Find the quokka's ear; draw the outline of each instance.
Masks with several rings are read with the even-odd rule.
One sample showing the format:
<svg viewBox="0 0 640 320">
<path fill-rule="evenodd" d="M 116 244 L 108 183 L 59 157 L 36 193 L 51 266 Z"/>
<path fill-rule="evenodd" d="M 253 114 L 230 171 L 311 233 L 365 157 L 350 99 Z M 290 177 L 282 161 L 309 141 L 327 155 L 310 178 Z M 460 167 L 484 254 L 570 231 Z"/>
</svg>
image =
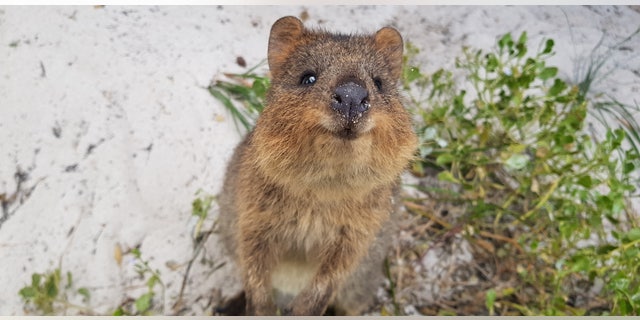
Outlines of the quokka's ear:
<svg viewBox="0 0 640 320">
<path fill-rule="evenodd" d="M 294 48 L 296 43 L 299 39 L 304 29 L 303 23 L 295 17 L 291 16 L 287 16 L 277 20 L 272 27 L 270 33 L 268 48 L 268 59 L 269 67 L 272 73 L 282 68 L 284 62 Z"/>
<path fill-rule="evenodd" d="M 395 79 L 399 79 L 401 75 L 402 69 L 403 41 L 401 35 L 396 29 L 389 27 L 384 27 L 376 32 L 375 37 L 375 46 L 377 51 L 385 57 L 391 69 L 391 74 Z"/>
</svg>

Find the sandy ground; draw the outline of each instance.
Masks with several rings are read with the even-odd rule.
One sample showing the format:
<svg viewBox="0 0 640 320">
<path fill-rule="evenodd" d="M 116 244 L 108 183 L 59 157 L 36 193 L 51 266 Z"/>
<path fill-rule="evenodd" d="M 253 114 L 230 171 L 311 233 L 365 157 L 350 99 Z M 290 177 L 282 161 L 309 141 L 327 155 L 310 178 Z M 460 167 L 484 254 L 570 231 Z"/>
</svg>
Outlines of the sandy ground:
<svg viewBox="0 0 640 320">
<path fill-rule="evenodd" d="M 205 89 L 212 79 L 222 77 L 222 72 L 239 72 L 246 70 L 236 64 L 236 57 L 242 56 L 250 67 L 265 58 L 269 27 L 278 17 L 309 12 L 308 24 L 349 32 L 372 32 L 385 25 L 397 26 L 406 39 L 422 49 L 418 58 L 428 72 L 452 66 L 463 45 L 489 49 L 498 37 L 509 30 L 518 36 L 525 29 L 533 46 L 546 37 L 555 38 L 557 54 L 550 63 L 559 66 L 563 77 L 574 80 L 576 59 L 584 59 L 605 34 L 604 46 L 613 45 L 640 27 L 640 12 L 632 7 L 473 7 L 469 6 L 379 7 L 179 7 L 32 7 L 0 6 L 0 193 L 6 200 L 0 218 L 0 315 L 19 315 L 25 313 L 18 291 L 30 281 L 32 272 L 46 272 L 62 265 L 63 272 L 72 271 L 76 287 L 87 287 L 91 293 L 90 307 L 97 313 L 108 313 L 128 297 L 137 297 L 144 292 L 144 282 L 136 277 L 133 257 L 125 254 L 119 264 L 115 252 L 139 246 L 143 258 L 159 271 L 166 288 L 164 314 L 171 314 L 186 266 L 193 252 L 191 236 L 194 224 L 190 207 L 198 189 L 210 195 L 219 192 L 226 162 L 240 137 L 228 113 Z M 230 263 L 212 273 L 213 266 L 225 262 L 215 236 L 209 239 L 206 255 L 212 264 L 195 263 L 185 296 L 193 314 L 207 314 L 211 291 L 218 288 L 224 297 L 239 288 Z M 640 99 L 640 37 L 636 37 L 622 48 L 609 53 L 608 77 L 595 85 L 595 91 L 608 92 L 627 104 Z"/>
</svg>

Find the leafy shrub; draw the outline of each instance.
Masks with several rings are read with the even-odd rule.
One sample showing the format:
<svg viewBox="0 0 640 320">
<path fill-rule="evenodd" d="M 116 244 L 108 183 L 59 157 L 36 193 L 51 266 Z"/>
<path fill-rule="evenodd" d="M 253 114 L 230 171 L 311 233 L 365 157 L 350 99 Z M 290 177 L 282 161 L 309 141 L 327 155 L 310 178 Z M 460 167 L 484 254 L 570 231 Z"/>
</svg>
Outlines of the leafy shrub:
<svg viewBox="0 0 640 320">
<path fill-rule="evenodd" d="M 257 117 L 262 111 L 264 104 L 267 89 L 270 85 L 270 78 L 266 76 L 255 73 L 255 70 L 264 64 L 266 60 L 241 74 L 236 74 L 226 73 L 225 76 L 230 80 L 218 80 L 210 84 L 207 89 L 214 97 L 220 101 L 231 114 L 236 124 L 239 122 L 243 127 L 245 131 L 249 131 L 253 126 Z M 241 102 L 244 108 L 237 107 L 234 103 L 233 100 Z"/>
<path fill-rule="evenodd" d="M 83 301 L 86 302 L 90 299 L 90 292 L 85 288 L 73 289 L 73 278 L 71 273 L 67 272 L 66 277 L 63 277 L 59 267 L 53 271 L 48 273 L 33 273 L 31 279 L 31 284 L 24 287 L 18 293 L 25 302 L 25 306 L 28 312 L 44 315 L 62 314 L 66 314 L 68 309 L 74 309 L 82 313 L 91 314 L 91 311 L 86 307 L 69 303 L 68 297 L 75 295 L 81 296 Z"/>
<path fill-rule="evenodd" d="M 604 312 L 623 315 L 640 314 L 640 281 L 635 275 L 640 272 L 640 231 L 637 217 L 630 213 L 626 201 L 635 190 L 632 173 L 638 166 L 638 153 L 634 149 L 621 146 L 627 135 L 621 128 L 608 129 L 603 137 L 591 137 L 583 131 L 588 109 L 592 104 L 577 87 L 557 78 L 558 68 L 546 65 L 546 60 L 553 52 L 554 40 L 546 40 L 536 53 L 528 56 L 527 37 L 524 32 L 516 41 L 508 33 L 500 38 L 494 51 L 486 53 L 480 50 L 464 49 L 464 56 L 456 61 L 456 66 L 466 74 L 469 90 L 455 90 L 451 72 L 440 70 L 429 76 L 421 73 L 419 68 L 406 66 L 404 76 L 404 86 L 411 94 L 412 107 L 420 119 L 417 131 L 421 137 L 420 158 L 412 167 L 415 174 L 424 175 L 427 169 L 435 170 L 439 179 L 459 185 L 460 189 L 447 194 L 446 199 L 467 203 L 469 210 L 465 218 L 465 237 L 480 242 L 483 232 L 514 240 L 523 251 L 514 250 L 513 242 L 504 241 L 496 244 L 517 259 L 519 283 L 501 295 L 494 290 L 488 292 L 487 308 L 491 310 L 498 304 L 504 314 L 512 312 L 529 315 L 586 314 L 588 306 L 576 306 L 574 281 L 585 281 L 592 287 L 597 278 L 607 284 L 598 296 L 607 301 Z M 416 54 L 416 50 L 410 47 L 409 54 Z"/>
<path fill-rule="evenodd" d="M 112 315 L 116 316 L 133 315 L 154 315 L 154 308 L 160 309 L 160 315 L 164 309 L 164 298 L 165 286 L 161 279 L 159 270 L 154 270 L 150 265 L 148 260 L 143 260 L 141 251 L 136 246 L 128 251 L 135 259 L 135 270 L 141 280 L 146 279 L 145 284 L 147 290 L 137 298 L 133 299 L 125 299 L 116 309 Z M 157 300 L 156 293 L 156 287 L 160 288 L 160 296 Z"/>
</svg>

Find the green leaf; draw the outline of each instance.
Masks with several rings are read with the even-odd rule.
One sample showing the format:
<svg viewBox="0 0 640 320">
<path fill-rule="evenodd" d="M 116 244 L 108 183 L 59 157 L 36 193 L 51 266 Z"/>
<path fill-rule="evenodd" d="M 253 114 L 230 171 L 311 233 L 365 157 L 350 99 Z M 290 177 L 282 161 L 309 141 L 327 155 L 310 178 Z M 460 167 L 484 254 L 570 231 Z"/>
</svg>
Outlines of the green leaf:
<svg viewBox="0 0 640 320">
<path fill-rule="evenodd" d="M 423 77 L 418 67 L 413 66 L 406 69 L 406 79 L 408 82 L 412 82 L 419 78 Z"/>
<path fill-rule="evenodd" d="M 586 188 L 590 188 L 593 186 L 593 182 L 592 178 L 588 175 L 584 175 L 579 178 L 577 182 L 578 184 Z"/>
<path fill-rule="evenodd" d="M 556 76 L 558 71 L 558 68 L 554 67 L 547 67 L 542 70 L 538 76 L 541 80 L 546 80 Z"/>
<path fill-rule="evenodd" d="M 626 296 L 623 296 L 617 299 L 617 305 L 620 311 L 621 316 L 622 315 L 631 315 L 633 311 L 633 308 L 629 301 L 626 298 Z"/>
<path fill-rule="evenodd" d="M 207 205 L 204 200 L 200 198 L 196 198 L 192 203 L 192 215 L 202 218 L 204 218 L 207 216 L 207 212 L 208 210 Z"/>
<path fill-rule="evenodd" d="M 527 155 L 521 154 L 513 154 L 505 161 L 505 165 L 508 169 L 515 170 L 519 170 L 524 168 L 529 162 L 529 158 Z"/>
<path fill-rule="evenodd" d="M 559 95 L 562 91 L 566 89 L 567 86 L 566 86 L 565 82 L 561 80 L 556 78 L 553 85 L 552 86 L 549 90 L 548 92 L 549 96 L 555 96 Z"/>
<path fill-rule="evenodd" d="M 542 50 L 542 54 L 548 54 L 552 52 L 554 45 L 554 40 L 552 39 L 548 39 L 545 43 L 545 47 L 543 51 Z"/>
<path fill-rule="evenodd" d="M 434 115 L 435 120 L 439 120 L 444 118 L 448 110 L 448 107 L 446 106 L 440 106 L 442 107 L 437 107 L 433 108 L 432 113 L 433 117 Z"/>
<path fill-rule="evenodd" d="M 40 286 L 41 276 L 41 275 L 37 273 L 33 273 L 32 276 L 32 287 L 36 288 Z"/>
<path fill-rule="evenodd" d="M 488 72 L 494 72 L 497 68 L 499 64 L 498 61 L 497 57 L 492 53 L 490 53 L 485 56 L 486 62 L 486 66 L 485 66 Z"/>
<path fill-rule="evenodd" d="M 631 282 L 628 278 L 620 275 L 619 275 L 612 279 L 611 283 L 610 281 L 610 286 L 615 290 L 626 291 L 629 286 Z"/>
<path fill-rule="evenodd" d="M 47 296 L 51 298 L 55 298 L 58 294 L 59 291 L 58 284 L 55 273 L 50 275 L 49 275 L 45 283 L 45 291 Z"/>
<path fill-rule="evenodd" d="M 82 287 L 77 290 L 78 294 L 82 295 L 86 301 L 90 299 L 90 293 L 87 288 Z"/>
<path fill-rule="evenodd" d="M 268 83 L 262 79 L 255 79 L 252 85 L 252 89 L 258 97 L 264 97 L 268 88 Z"/>
<path fill-rule="evenodd" d="M 130 251 L 133 256 L 139 259 L 141 258 L 141 253 L 139 249 L 134 247 Z"/>
<path fill-rule="evenodd" d="M 115 316 L 124 316 L 125 314 L 125 312 L 122 307 L 118 307 L 113 313 L 112 315 Z"/>
<path fill-rule="evenodd" d="M 620 233 L 615 231 L 616 230 L 612 230 L 612 235 L 614 239 L 619 240 L 621 239 L 621 235 Z M 614 220 L 613 224 L 617 224 L 619 222 L 616 220 Z M 611 219 L 613 218 L 606 216 L 610 219 Z"/>
<path fill-rule="evenodd" d="M 526 44 L 527 40 L 527 35 L 526 31 L 523 31 L 520 36 L 518 40 L 518 44 Z"/>
<path fill-rule="evenodd" d="M 624 252 L 623 257 L 626 259 L 630 259 L 632 260 L 636 258 L 640 257 L 640 249 L 636 248 L 631 248 L 625 251 Z"/>
<path fill-rule="evenodd" d="M 591 265 L 591 262 L 589 258 L 585 256 L 582 255 L 580 256 L 573 257 L 572 262 L 571 270 L 575 272 L 585 272 L 589 270 Z"/>
<path fill-rule="evenodd" d="M 24 287 L 19 291 L 19 295 L 25 300 L 27 300 L 36 296 L 37 292 L 33 287 Z"/>
<path fill-rule="evenodd" d="M 516 45 L 517 53 L 516 57 L 521 58 L 525 56 L 527 52 L 527 48 L 525 43 L 520 43 L 519 41 Z M 526 39 L 526 33 L 524 33 L 525 37 Z"/>
<path fill-rule="evenodd" d="M 614 199 L 613 204 L 611 208 L 611 210 L 613 214 L 618 214 L 622 212 L 626 206 L 626 204 L 624 198 L 620 197 Z"/>
<path fill-rule="evenodd" d="M 440 181 L 444 181 L 449 182 L 459 183 L 459 180 L 458 180 L 453 176 L 451 172 L 447 171 L 442 171 L 437 176 Z"/>
<path fill-rule="evenodd" d="M 599 255 L 604 255 L 608 254 L 612 251 L 617 249 L 619 247 L 611 245 L 608 244 L 606 245 L 599 246 L 596 252 Z"/>
<path fill-rule="evenodd" d="M 535 252 L 538 248 L 539 244 L 539 241 L 535 240 L 533 240 L 530 245 L 530 247 L 531 251 Z"/>
<path fill-rule="evenodd" d="M 444 154 L 439 155 L 436 159 L 436 163 L 442 166 L 451 163 L 455 158 L 453 155 L 444 153 L 446 154 Z"/>
<path fill-rule="evenodd" d="M 630 173 L 634 171 L 635 167 L 634 163 L 630 162 L 625 162 L 623 165 L 623 173 L 624 175 L 628 175 Z"/>
<path fill-rule="evenodd" d="M 508 34 L 503 35 L 499 41 L 498 42 L 498 46 L 501 50 L 502 49 L 506 47 L 506 49 L 510 49 L 513 45 L 513 41 L 510 33 L 506 33 Z"/>
<path fill-rule="evenodd" d="M 137 299 L 135 301 L 135 306 L 139 313 L 143 313 L 150 309 L 153 296 L 153 292 L 149 292 L 144 294 Z"/>
<path fill-rule="evenodd" d="M 634 228 L 630 230 L 623 236 L 630 242 L 637 241 L 635 240 L 640 240 L 640 228 Z"/>
<path fill-rule="evenodd" d="M 489 289 L 486 293 L 485 301 L 485 305 L 489 312 L 489 315 L 493 316 L 494 314 L 494 305 L 496 298 L 496 291 L 492 288 L 493 289 Z"/>
<path fill-rule="evenodd" d="M 147 286 L 150 290 L 151 289 L 155 286 L 156 282 L 157 284 L 160 280 L 155 274 L 149 278 L 147 282 Z"/>
</svg>

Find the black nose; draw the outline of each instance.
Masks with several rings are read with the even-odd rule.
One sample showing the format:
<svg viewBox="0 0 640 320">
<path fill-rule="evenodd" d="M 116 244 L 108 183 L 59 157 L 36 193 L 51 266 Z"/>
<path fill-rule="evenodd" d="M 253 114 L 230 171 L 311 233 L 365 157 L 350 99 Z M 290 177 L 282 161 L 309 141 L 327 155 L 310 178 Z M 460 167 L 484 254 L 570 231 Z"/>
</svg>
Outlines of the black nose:
<svg viewBox="0 0 640 320">
<path fill-rule="evenodd" d="M 363 87 L 353 82 L 348 82 L 337 87 L 334 92 L 333 100 L 331 105 L 333 109 L 337 111 L 341 116 L 345 118 L 350 122 L 357 122 L 365 111 L 366 112 L 369 108 L 368 91 Z"/>
</svg>

